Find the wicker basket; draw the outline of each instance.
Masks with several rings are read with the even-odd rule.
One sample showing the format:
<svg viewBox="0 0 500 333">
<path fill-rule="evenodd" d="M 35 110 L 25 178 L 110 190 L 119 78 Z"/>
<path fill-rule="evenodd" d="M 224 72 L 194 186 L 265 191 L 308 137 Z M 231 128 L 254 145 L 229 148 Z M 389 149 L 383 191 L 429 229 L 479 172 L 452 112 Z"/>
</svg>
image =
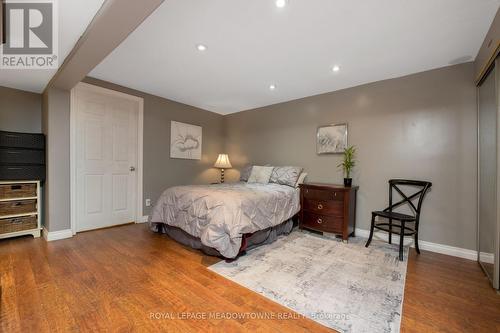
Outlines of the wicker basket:
<svg viewBox="0 0 500 333">
<path fill-rule="evenodd" d="M 21 217 L 11 218 L 0 219 L 0 234 L 2 234 L 20 231 L 26 230 L 37 229 L 37 215 L 32 215 L 30 216 L 25 216 Z"/>
<path fill-rule="evenodd" d="M 5 199 L 9 199 L 31 197 L 37 197 L 37 185 L 32 183 L 24 184 L 12 184 L 0 185 L 0 200 Z"/>
<path fill-rule="evenodd" d="M 10 201 L 0 202 L 0 217 L 8 215 L 21 214 L 37 212 L 37 200 L 17 200 L 15 201 Z"/>
</svg>

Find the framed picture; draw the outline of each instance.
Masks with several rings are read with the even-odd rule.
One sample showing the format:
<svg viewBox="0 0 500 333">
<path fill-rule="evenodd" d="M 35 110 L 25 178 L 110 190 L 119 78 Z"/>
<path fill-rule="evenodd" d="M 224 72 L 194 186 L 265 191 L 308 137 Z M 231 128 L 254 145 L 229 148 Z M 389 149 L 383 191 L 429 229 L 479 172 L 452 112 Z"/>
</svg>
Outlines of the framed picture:
<svg viewBox="0 0 500 333">
<path fill-rule="evenodd" d="M 335 154 L 344 152 L 348 145 L 348 131 L 347 124 L 346 123 L 342 124 L 337 124 L 318 127 L 317 132 L 317 154 Z"/>
<path fill-rule="evenodd" d="M 170 155 L 171 158 L 188 159 L 193 159 L 200 160 L 202 152 L 202 127 L 194 125 L 173 121 L 171 121 L 171 132 Z"/>
</svg>

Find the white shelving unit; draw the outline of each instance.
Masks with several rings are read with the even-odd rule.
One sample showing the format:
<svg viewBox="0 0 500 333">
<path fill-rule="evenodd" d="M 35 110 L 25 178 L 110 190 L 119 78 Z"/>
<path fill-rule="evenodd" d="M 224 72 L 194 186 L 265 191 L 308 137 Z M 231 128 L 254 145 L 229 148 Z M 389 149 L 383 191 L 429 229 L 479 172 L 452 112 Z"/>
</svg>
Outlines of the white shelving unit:
<svg viewBox="0 0 500 333">
<path fill-rule="evenodd" d="M 36 216 L 37 224 L 36 228 L 12 232 L 0 233 L 0 239 L 26 235 L 32 235 L 36 238 L 40 237 L 41 231 L 41 204 L 40 199 L 41 195 L 40 188 L 40 181 L 0 181 L 0 186 L 4 187 L 9 186 L 14 187 L 32 184 L 36 186 L 36 196 L 16 196 L 15 194 L 10 197 L 2 196 L 0 192 L 0 203 L 5 202 L 22 202 L 28 200 L 36 200 L 36 211 L 25 212 L 17 213 L 18 214 L 7 213 L 0 208 L 0 223 L 9 219 L 33 216 Z"/>
</svg>

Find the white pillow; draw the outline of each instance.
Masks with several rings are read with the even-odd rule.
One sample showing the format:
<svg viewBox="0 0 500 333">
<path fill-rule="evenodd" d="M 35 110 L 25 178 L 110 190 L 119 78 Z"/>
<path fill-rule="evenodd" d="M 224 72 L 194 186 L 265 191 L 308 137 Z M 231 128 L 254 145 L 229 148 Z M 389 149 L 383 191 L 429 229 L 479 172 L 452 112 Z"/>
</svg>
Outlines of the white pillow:
<svg viewBox="0 0 500 333">
<path fill-rule="evenodd" d="M 297 179 L 296 187 L 299 187 L 299 185 L 304 183 L 305 178 L 307 177 L 307 173 L 303 172 L 299 175 L 298 181 Z"/>
<path fill-rule="evenodd" d="M 265 184 L 269 183 L 270 178 L 274 168 L 271 166 L 272 167 L 260 166 L 253 166 L 251 171 L 250 176 L 248 179 L 248 183 L 260 183 Z"/>
</svg>

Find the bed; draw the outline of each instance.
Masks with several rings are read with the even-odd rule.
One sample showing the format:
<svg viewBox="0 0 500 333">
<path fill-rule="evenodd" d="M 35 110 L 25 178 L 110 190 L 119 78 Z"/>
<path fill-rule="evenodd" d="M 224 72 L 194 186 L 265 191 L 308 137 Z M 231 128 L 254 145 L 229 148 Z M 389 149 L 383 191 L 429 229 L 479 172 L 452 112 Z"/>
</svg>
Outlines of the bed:
<svg viewBox="0 0 500 333">
<path fill-rule="evenodd" d="M 279 234 L 286 234 L 291 231 L 293 224 L 292 218 L 298 213 L 300 207 L 299 188 L 273 183 L 262 184 L 258 183 L 237 182 L 225 184 L 178 186 L 165 190 L 154 207 L 149 223 L 153 231 L 166 233 L 180 243 L 199 249 L 210 255 L 218 255 L 229 259 L 235 258 L 244 250 L 254 246 L 273 241 Z"/>
</svg>

